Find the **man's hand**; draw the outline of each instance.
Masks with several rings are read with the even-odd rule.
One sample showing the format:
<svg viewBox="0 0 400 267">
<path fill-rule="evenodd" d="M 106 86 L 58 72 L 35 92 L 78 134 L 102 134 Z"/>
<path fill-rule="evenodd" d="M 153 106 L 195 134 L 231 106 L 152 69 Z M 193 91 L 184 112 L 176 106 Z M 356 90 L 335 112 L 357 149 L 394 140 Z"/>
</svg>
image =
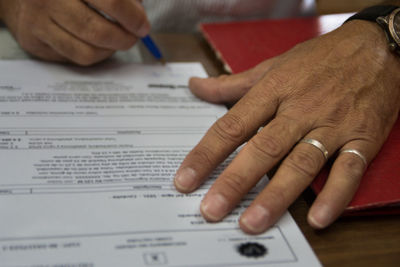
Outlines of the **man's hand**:
<svg viewBox="0 0 400 267">
<path fill-rule="evenodd" d="M 53 61 L 70 61 L 82 65 L 90 65 L 108 58 L 116 51 L 129 49 L 139 38 L 144 36 L 148 33 L 150 26 L 141 3 L 135 0 L 33 0 L 0 0 L 0 16 L 7 25 L 23 49 L 41 59 Z M 111 17 L 116 22 L 111 22 L 99 13 L 95 9 Z"/>
<path fill-rule="evenodd" d="M 263 232 L 275 223 L 291 204 L 312 181 L 326 162 L 326 158 L 316 146 L 299 141 L 304 138 L 317 139 L 329 152 L 329 156 L 335 160 L 326 184 L 309 211 L 308 221 L 314 228 L 323 228 L 334 221 L 352 199 L 368 163 L 376 156 L 397 118 L 400 107 L 400 58 L 389 51 L 383 31 L 374 23 L 363 21 L 351 21 L 333 32 L 298 45 L 285 54 L 262 63 L 249 71 L 236 75 L 205 79 L 192 78 L 190 85 L 192 92 L 205 100 L 217 103 L 238 101 L 229 112 L 213 125 L 195 148 L 187 156 L 176 174 L 175 185 L 180 192 L 190 192 L 196 189 L 221 162 L 240 145 L 247 142 L 232 162 L 217 179 L 203 200 L 201 206 L 202 215 L 209 221 L 219 221 L 230 212 L 261 177 L 276 165 L 280 165 L 271 181 L 241 216 L 240 225 L 245 232 L 254 234 Z M 366 162 L 359 156 L 353 153 L 335 153 L 343 149 L 357 149 L 365 158 Z"/>
</svg>

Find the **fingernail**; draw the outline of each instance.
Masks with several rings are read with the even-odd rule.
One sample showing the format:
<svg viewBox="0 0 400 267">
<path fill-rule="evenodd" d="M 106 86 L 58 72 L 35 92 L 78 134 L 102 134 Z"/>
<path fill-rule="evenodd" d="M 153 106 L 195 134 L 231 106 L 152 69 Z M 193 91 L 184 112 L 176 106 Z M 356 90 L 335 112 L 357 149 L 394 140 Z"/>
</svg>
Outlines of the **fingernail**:
<svg viewBox="0 0 400 267">
<path fill-rule="evenodd" d="M 262 206 L 261 205 L 257 205 L 249 208 L 249 210 L 244 214 L 240 220 L 241 223 L 249 230 L 253 233 L 258 233 L 262 232 L 266 230 L 269 224 L 270 216 L 270 212 Z"/>
<path fill-rule="evenodd" d="M 219 194 L 214 194 L 212 195 L 207 195 L 206 198 L 202 201 L 201 206 L 200 208 L 202 213 L 207 220 L 214 221 L 218 221 L 220 220 L 228 213 L 229 209 L 229 204 L 227 200 L 223 195 Z"/>
<path fill-rule="evenodd" d="M 328 206 L 324 204 L 321 204 L 317 206 L 314 206 L 308 216 L 308 220 L 311 225 L 312 226 L 320 229 L 325 227 L 331 223 L 332 219 L 332 214 L 331 210 Z"/>
<path fill-rule="evenodd" d="M 191 168 L 184 168 L 180 170 L 179 169 L 174 179 L 175 183 L 175 185 L 179 191 L 189 191 L 193 189 L 194 189 L 196 181 L 196 171 Z"/>
</svg>

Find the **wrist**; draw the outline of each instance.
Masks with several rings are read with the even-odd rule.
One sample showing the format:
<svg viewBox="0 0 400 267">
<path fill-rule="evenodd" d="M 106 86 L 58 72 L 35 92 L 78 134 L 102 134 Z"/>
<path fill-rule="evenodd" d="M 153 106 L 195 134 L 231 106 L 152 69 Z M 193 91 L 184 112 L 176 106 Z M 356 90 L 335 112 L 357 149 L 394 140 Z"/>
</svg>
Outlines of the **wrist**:
<svg viewBox="0 0 400 267">
<path fill-rule="evenodd" d="M 400 56 L 396 53 L 390 51 L 385 34 L 381 27 L 376 23 L 370 21 L 360 20 L 354 20 L 346 23 L 331 34 L 335 37 L 331 41 L 336 53 L 339 58 L 344 58 L 351 65 L 355 67 L 358 71 L 369 73 L 370 76 L 385 81 L 388 87 L 393 87 L 400 88 Z"/>
<path fill-rule="evenodd" d="M 374 22 L 361 20 L 354 20 L 346 23 L 341 27 L 349 33 L 347 34 L 354 35 L 354 41 L 361 42 L 365 43 L 369 47 L 376 47 L 376 51 L 389 51 L 387 48 L 387 41 L 384 32 L 378 24 Z"/>
<path fill-rule="evenodd" d="M 338 29 L 342 31 L 346 34 L 350 41 L 352 46 L 356 47 L 358 56 L 354 63 L 352 62 L 349 64 L 354 64 L 359 66 L 359 71 L 366 72 L 375 79 L 380 80 L 385 84 L 385 89 L 389 91 L 392 90 L 399 92 L 400 88 L 400 55 L 397 53 L 389 49 L 387 38 L 383 29 L 375 22 L 363 20 L 354 20 L 346 23 Z M 394 98 L 397 98 L 398 106 L 400 110 L 400 94 L 394 94 Z M 341 45 L 342 49 L 346 49 L 346 47 Z"/>
<path fill-rule="evenodd" d="M 343 49 L 357 50 L 364 55 L 367 59 L 371 58 L 377 60 L 375 61 L 381 62 L 389 59 L 393 60 L 400 61 L 400 57 L 396 54 L 389 50 L 386 37 L 384 32 L 378 24 L 374 22 L 362 20 L 354 20 L 346 23 L 341 26 L 337 31 L 338 39 L 338 43 L 345 42 Z"/>
<path fill-rule="evenodd" d="M 387 37 L 382 27 L 375 22 L 362 20 L 354 20 L 346 23 L 342 26 L 346 30 L 355 37 L 352 41 L 359 42 L 363 45 L 366 50 L 366 53 L 370 53 L 370 57 L 371 56 L 378 62 L 382 62 L 388 61 L 392 62 L 397 62 L 394 67 L 399 67 L 398 64 L 400 64 L 400 55 L 394 51 L 390 50 Z"/>
<path fill-rule="evenodd" d="M 384 4 L 386 5 L 379 5 L 371 6 L 362 10 L 354 15 L 347 19 L 345 23 L 355 20 L 369 21 L 375 23 L 379 24 L 381 28 L 384 32 L 388 43 L 388 45 L 391 51 L 396 52 L 400 55 L 400 6 L 391 4 L 390 5 Z"/>
</svg>

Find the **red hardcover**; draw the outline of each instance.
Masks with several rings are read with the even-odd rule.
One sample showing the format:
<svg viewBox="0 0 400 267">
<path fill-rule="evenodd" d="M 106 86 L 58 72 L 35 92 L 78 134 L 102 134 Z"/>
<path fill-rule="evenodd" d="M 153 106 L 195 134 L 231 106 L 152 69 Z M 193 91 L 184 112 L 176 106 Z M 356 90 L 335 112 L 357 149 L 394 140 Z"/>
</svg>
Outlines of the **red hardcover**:
<svg viewBox="0 0 400 267">
<path fill-rule="evenodd" d="M 262 20 L 220 23 L 209 23 L 199 25 L 202 33 L 225 65 L 226 69 L 234 74 L 248 69 L 264 60 L 278 55 L 288 50 L 298 43 L 330 31 L 340 26 L 352 14 L 339 14 L 314 17 L 274 20 Z M 346 215 L 400 214 L 400 118 L 399 118 L 387 140 L 377 156 L 370 164 L 353 199 L 345 211 Z M 318 194 L 321 190 L 327 178 L 330 168 L 329 163 L 313 182 L 311 188 Z"/>
<path fill-rule="evenodd" d="M 205 37 L 216 53 L 221 59 L 229 72 L 236 73 L 249 69 L 264 60 L 280 54 L 288 50 L 296 44 L 332 30 L 340 26 L 351 14 L 340 14 L 338 15 L 327 15 L 323 16 L 275 20 L 260 20 L 219 23 L 206 23 L 200 25 L 200 29 Z"/>
</svg>

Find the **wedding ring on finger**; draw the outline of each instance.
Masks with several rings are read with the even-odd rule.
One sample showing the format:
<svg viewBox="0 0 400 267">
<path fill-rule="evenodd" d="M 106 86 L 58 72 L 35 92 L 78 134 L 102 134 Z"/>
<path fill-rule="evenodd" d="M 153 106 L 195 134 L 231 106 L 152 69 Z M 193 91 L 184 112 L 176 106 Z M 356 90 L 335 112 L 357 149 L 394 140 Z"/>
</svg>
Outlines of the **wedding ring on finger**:
<svg viewBox="0 0 400 267">
<path fill-rule="evenodd" d="M 367 160 L 365 156 L 357 150 L 355 149 L 344 149 L 340 151 L 340 154 L 345 153 L 351 153 L 359 157 L 363 162 L 366 167 L 367 165 Z"/>
<path fill-rule="evenodd" d="M 310 144 L 317 148 L 321 151 L 327 161 L 329 154 L 329 152 L 328 151 L 322 143 L 315 139 L 309 138 L 304 138 L 299 142 L 301 143 L 305 143 Z"/>
</svg>

